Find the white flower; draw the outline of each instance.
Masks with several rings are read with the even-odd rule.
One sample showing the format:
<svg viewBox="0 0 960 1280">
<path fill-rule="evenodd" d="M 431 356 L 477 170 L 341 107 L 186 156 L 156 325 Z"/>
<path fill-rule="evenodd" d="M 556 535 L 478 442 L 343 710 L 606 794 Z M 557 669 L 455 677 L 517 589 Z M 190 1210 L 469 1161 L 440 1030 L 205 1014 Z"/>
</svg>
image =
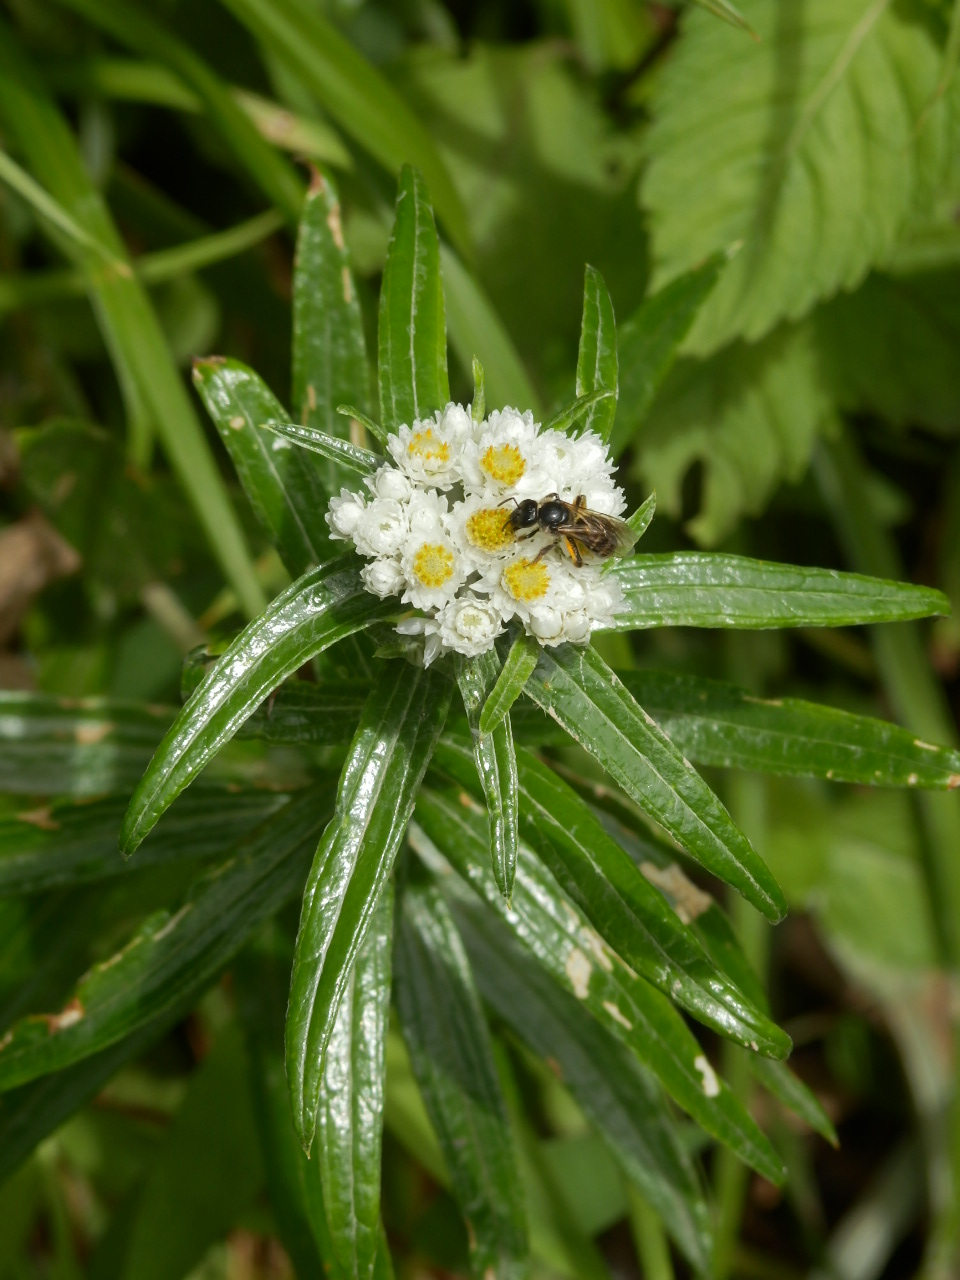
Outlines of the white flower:
<svg viewBox="0 0 960 1280">
<path fill-rule="evenodd" d="M 626 509 L 626 501 L 622 491 L 613 480 L 614 465 L 601 438 L 594 431 L 587 431 L 576 437 L 571 437 L 554 429 L 541 433 L 544 450 L 549 452 L 554 491 L 565 501 L 573 502 L 579 496 L 583 496 L 587 508 L 606 515 L 618 516 Z"/>
<path fill-rule="evenodd" d="M 479 572 L 487 571 L 493 560 L 512 554 L 516 549 L 517 536 L 510 524 L 510 517 L 515 505 L 496 501 L 487 491 L 468 495 L 462 502 L 456 503 L 447 518 L 447 525 L 460 548 L 466 563 Z"/>
<path fill-rule="evenodd" d="M 358 550 L 366 556 L 375 557 L 393 556 L 399 553 L 409 531 L 407 506 L 394 499 L 376 498 L 365 509 L 356 524 L 353 537 Z"/>
<path fill-rule="evenodd" d="M 459 481 L 461 453 L 472 428 L 471 415 L 461 406 L 450 402 L 444 410 L 436 412 L 434 420 L 416 420 L 412 426 L 401 425 L 396 434 L 388 437 L 388 449 L 399 467 L 414 483 L 432 486 L 439 489 L 448 489 Z"/>
<path fill-rule="evenodd" d="M 405 544 L 402 557 L 402 568 L 407 585 L 401 597 L 402 601 L 422 610 L 441 608 L 453 599 L 464 580 L 464 568 L 458 547 L 443 529 L 424 536 L 410 537 Z"/>
<path fill-rule="evenodd" d="M 438 613 L 439 634 L 444 647 L 468 656 L 475 656 L 490 649 L 496 637 L 503 632 L 504 624 L 500 612 L 487 600 L 468 594 L 452 601 Z"/>
<path fill-rule="evenodd" d="M 517 410 L 508 408 L 490 413 L 488 419 L 476 428 L 474 437 L 464 445 L 462 461 L 463 486 L 466 492 L 487 494 L 494 503 L 508 495 L 519 498 L 544 496 L 549 490 L 550 472 L 544 464 L 548 459 L 538 441 L 539 428 L 530 411 L 520 414 Z"/>
<path fill-rule="evenodd" d="M 438 536 L 447 529 L 447 520 L 448 506 L 447 497 L 432 490 L 414 489 L 406 509 L 409 529 L 412 537 Z"/>
<path fill-rule="evenodd" d="M 326 520 L 331 530 L 331 537 L 336 539 L 351 540 L 365 508 L 365 499 L 361 493 L 354 493 L 342 487 L 340 495 L 331 498 L 326 516 Z"/>
<path fill-rule="evenodd" d="M 406 583 L 400 563 L 395 559 L 379 558 L 368 562 L 361 570 L 361 578 L 367 590 L 381 598 L 393 595 L 400 595 Z"/>
<path fill-rule="evenodd" d="M 366 478 L 365 483 L 374 497 L 405 502 L 409 500 L 413 490 L 412 481 L 403 473 L 385 462 L 374 475 Z"/>
<path fill-rule="evenodd" d="M 442 651 L 442 644 L 439 634 L 439 625 L 434 618 L 426 618 L 417 616 L 401 620 L 394 629 L 399 634 L 414 637 L 419 636 L 423 637 L 423 667 L 429 666 Z"/>
</svg>

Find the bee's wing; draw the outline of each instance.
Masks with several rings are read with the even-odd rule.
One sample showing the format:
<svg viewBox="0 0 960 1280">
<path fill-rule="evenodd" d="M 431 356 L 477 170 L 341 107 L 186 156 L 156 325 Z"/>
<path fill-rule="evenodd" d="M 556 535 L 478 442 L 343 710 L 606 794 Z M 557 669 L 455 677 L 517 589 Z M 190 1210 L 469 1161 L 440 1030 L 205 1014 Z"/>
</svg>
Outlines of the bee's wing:
<svg viewBox="0 0 960 1280">
<path fill-rule="evenodd" d="M 631 550 L 638 540 L 638 535 L 631 526 L 624 521 L 614 517 L 603 517 L 604 523 L 616 538 L 617 548 L 617 554 L 624 554 Z"/>
</svg>

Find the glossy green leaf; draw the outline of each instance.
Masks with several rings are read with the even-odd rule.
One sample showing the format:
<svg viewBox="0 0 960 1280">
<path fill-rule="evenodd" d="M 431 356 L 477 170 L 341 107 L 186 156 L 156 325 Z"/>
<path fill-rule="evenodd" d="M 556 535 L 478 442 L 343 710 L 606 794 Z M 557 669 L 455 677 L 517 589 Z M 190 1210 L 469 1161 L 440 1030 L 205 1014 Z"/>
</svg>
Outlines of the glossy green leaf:
<svg viewBox="0 0 960 1280">
<path fill-rule="evenodd" d="M 728 627 L 753 629 L 810 626 L 839 626 L 904 620 L 949 613 L 949 602 L 941 592 L 930 588 L 826 569 L 779 564 L 719 553 L 679 552 L 662 555 L 638 555 L 618 563 L 612 571 L 619 578 L 624 596 L 624 610 L 616 617 L 616 630 L 667 626 Z"/>
<path fill-rule="evenodd" d="M 704 301 L 710 294 L 731 256 L 730 252 L 720 252 L 712 256 L 703 264 L 681 275 L 647 298 L 640 307 L 620 328 L 618 336 L 620 381 L 620 390 L 617 419 L 610 436 L 610 451 L 616 457 L 621 453 L 645 420 L 660 386 L 673 364 L 678 351 Z"/>
<path fill-rule="evenodd" d="M 698 764 L 741 768 L 776 774 L 823 777 L 835 781 L 880 786 L 910 786 L 945 789 L 960 787 L 960 751 L 924 742 L 900 726 L 797 699 L 761 699 L 723 682 L 670 673 L 645 670 L 620 673 L 625 685 L 681 751 Z"/>
<path fill-rule="evenodd" d="M 707 1272 L 711 1248 L 710 1218 L 693 1164 L 678 1136 L 658 1084 L 624 1045 L 587 1014 L 574 996 L 561 989 L 516 941 L 509 932 L 458 880 L 448 877 L 441 882 L 467 950 L 482 998 L 531 1050 L 549 1062 L 616 1155 L 631 1179 L 638 1185 L 663 1218 L 680 1249 L 699 1272 Z"/>
<path fill-rule="evenodd" d="M 286 418 L 284 410 L 258 375 L 240 362 L 218 356 L 194 362 L 193 381 L 232 459 L 248 499 L 293 577 L 331 557 L 329 531 L 324 516 L 331 491 L 325 488 L 322 469 L 302 452 L 263 425 L 269 420 Z"/>
<path fill-rule="evenodd" d="M 338 680 L 334 683 L 318 685 L 310 681 L 293 679 L 288 681 L 246 721 L 238 733 L 241 738 L 256 738 L 267 742 L 318 746 L 347 745 L 352 738 L 369 692 L 369 683 L 361 680 Z"/>
<path fill-rule="evenodd" d="M 487 806 L 491 860 L 494 875 L 503 897 L 509 902 L 515 875 L 518 839 L 518 810 L 519 806 L 516 757 L 511 724 L 508 711 L 499 719 L 494 729 L 485 733 L 480 727 L 481 713 L 499 676 L 501 665 L 494 649 L 477 656 L 456 661 L 457 677 L 471 735 L 474 765 Z"/>
<path fill-rule="evenodd" d="M 522 837 L 608 945 L 635 971 L 706 1025 L 745 1046 L 780 1058 L 790 1051 L 790 1039 L 741 993 L 709 957 L 699 942 L 572 789 L 536 757 L 521 748 L 517 752 Z M 436 763 L 463 785 L 471 786 L 465 743 L 447 733 L 437 752 Z"/>
<path fill-rule="evenodd" d="M 618 355 L 616 326 L 612 302 L 603 278 L 596 269 L 588 265 L 585 270 L 583 310 L 576 376 L 576 396 L 581 397 L 602 389 L 613 393 L 611 398 L 600 400 L 585 413 L 582 428 L 596 432 L 606 441 L 612 430 L 617 408 L 618 386 Z"/>
<path fill-rule="evenodd" d="M 387 253 L 380 294 L 378 336 L 378 373 L 381 422 L 392 433 L 402 424 L 411 425 L 417 419 L 428 418 L 449 401 L 444 294 L 440 269 L 439 246 L 427 189 L 419 173 L 406 164 L 400 174 L 395 223 Z"/>
<path fill-rule="evenodd" d="M 643 536 L 653 519 L 656 508 L 656 492 L 650 494 L 637 510 L 630 515 L 626 522 L 636 536 L 637 542 Z M 610 568 L 614 567 L 611 562 Z"/>
<path fill-rule="evenodd" d="M 367 359 L 362 316 L 341 227 L 341 212 L 337 192 L 329 180 L 315 171 L 304 209 L 298 237 L 294 279 L 293 407 L 295 415 L 305 429 L 312 429 L 361 449 L 366 443 L 364 430 L 337 412 L 339 404 L 348 400 L 364 412 L 369 411 L 371 371 Z M 329 497 L 354 480 L 349 459 L 326 454 L 332 465 L 314 465 Z"/>
<path fill-rule="evenodd" d="M 280 208 L 291 225 L 296 223 L 303 201 L 303 186 L 294 169 L 262 136 L 234 96 L 207 63 L 186 43 L 177 38 L 166 26 L 143 7 L 118 0 L 57 0 L 63 5 L 138 52 L 166 64 L 194 93 L 222 139 L 271 201 Z"/>
<path fill-rule="evenodd" d="M 840 1146 L 835 1127 L 811 1089 L 783 1062 L 775 1062 L 752 1055 L 750 1059 L 750 1067 L 759 1082 L 786 1107 L 835 1147 Z"/>
<path fill-rule="evenodd" d="M 427 181 L 450 238 L 464 251 L 469 251 L 470 235 L 463 205 L 430 134 L 382 74 L 370 64 L 319 10 L 291 0 L 225 0 L 226 6 L 249 29 L 256 40 L 294 69 L 344 131 L 394 174 L 405 161 L 417 166 Z"/>
<path fill-rule="evenodd" d="M 322 1076 L 316 1125 L 317 1159 L 336 1275 L 347 1280 L 375 1280 L 377 1255 L 380 1245 L 380 1181 L 387 1029 L 389 1021 L 394 906 L 392 884 L 388 881 L 350 974 L 327 1047 Z"/>
<path fill-rule="evenodd" d="M 579 397 L 574 401 L 559 411 L 543 425 L 543 430 L 551 430 L 566 431 L 572 426 L 594 412 L 598 406 L 608 401 L 615 403 L 615 396 L 613 392 L 606 389 L 600 389 Z"/>
<path fill-rule="evenodd" d="M 493 305 L 476 280 L 448 245 L 441 243 L 440 252 L 451 347 L 463 368 L 469 371 L 477 353 L 481 354 L 491 407 L 510 405 L 523 410 L 530 409 L 539 417 L 540 400 L 513 341 Z"/>
<path fill-rule="evenodd" d="M 593 755 L 630 797 L 700 863 L 736 889 L 771 920 L 780 920 L 787 908 L 777 882 L 745 836 L 739 831 L 714 793 L 593 649 L 565 645 L 543 651 L 524 692 L 563 726 L 573 739 Z"/>
<path fill-rule="evenodd" d="M 135 865 L 124 860 L 118 851 L 118 834 L 128 801 L 126 795 L 82 802 L 61 802 L 0 819 L 0 898 L 106 879 L 150 865 L 217 856 L 278 809 L 288 797 L 270 792 L 245 791 L 238 793 L 202 787 L 184 796 L 166 815 L 145 843 Z"/>
<path fill-rule="evenodd" d="M 344 479 L 354 482 L 357 474 L 363 476 L 372 475 L 382 464 L 383 458 L 370 450 L 329 434 L 317 428 L 279 420 L 265 420 L 261 425 L 287 441 L 321 456 L 334 463 Z M 329 493 L 337 493 L 339 489 L 330 488 Z"/>
<path fill-rule="evenodd" d="M 539 658 L 540 646 L 536 639 L 521 631 L 512 642 L 495 683 L 486 700 L 480 713 L 479 728 L 481 733 L 491 733 L 510 711 L 523 689 Z"/>
<path fill-rule="evenodd" d="M 386 444 L 390 433 L 373 419 L 351 404 L 339 404 L 336 411 L 339 415 L 347 417 L 357 424 L 357 428 L 351 427 L 351 434 L 361 426 L 369 436 L 377 440 L 382 444 Z"/>
<path fill-rule="evenodd" d="M 311 658 L 341 639 L 387 616 L 390 609 L 363 588 L 354 557 L 348 556 L 310 572 L 289 586 L 231 644 L 183 708 L 160 745 L 133 796 L 120 836 L 123 851 L 132 852 L 172 801 L 187 786 L 273 690 Z"/>
<path fill-rule="evenodd" d="M 174 909 L 154 913 L 119 952 L 91 969 L 81 980 L 61 1010 L 22 1018 L 7 1035 L 0 1050 L 0 1089 L 12 1088 L 41 1075 L 60 1070 L 130 1034 L 179 1003 L 185 987 L 196 994 L 212 981 L 258 925 L 288 900 L 301 886 L 316 840 L 329 811 L 329 792 L 313 791 L 265 822 L 249 840 L 239 846 L 235 855 L 199 878 L 183 901 Z"/>
<path fill-rule="evenodd" d="M 315 1132 L 324 1058 L 344 991 L 390 873 L 422 779 L 448 710 L 452 689 L 442 673 L 397 667 L 385 669 L 368 700 L 343 769 L 334 815 L 323 835 L 305 889 L 292 976 L 286 1028 L 286 1062 L 297 1135 L 308 1152 Z"/>
<path fill-rule="evenodd" d="M 483 811 L 468 795 L 436 791 L 432 786 L 421 791 L 411 835 L 412 846 L 432 870 L 448 874 L 451 866 L 559 984 L 657 1076 L 668 1093 L 703 1127 L 773 1182 L 782 1182 L 783 1168 L 763 1134 L 713 1069 L 681 1017 L 666 998 L 621 963 L 522 840 L 511 907 L 506 907 L 488 868 Z"/>
<path fill-rule="evenodd" d="M 0 792 L 40 795 L 96 796 L 132 788 L 169 725 L 175 709 L 100 699 L 75 699 L 35 693 L 0 691 Z"/>
<path fill-rule="evenodd" d="M 507 1280 L 521 1280 L 529 1275 L 526 1217 L 516 1155 L 484 1018 L 466 953 L 447 906 L 436 888 L 407 884 L 401 902 L 396 957 L 396 996 L 398 1013 L 413 1069 L 450 1173 L 453 1191 L 467 1225 L 472 1276 L 479 1280 L 491 1275 Z"/>
</svg>

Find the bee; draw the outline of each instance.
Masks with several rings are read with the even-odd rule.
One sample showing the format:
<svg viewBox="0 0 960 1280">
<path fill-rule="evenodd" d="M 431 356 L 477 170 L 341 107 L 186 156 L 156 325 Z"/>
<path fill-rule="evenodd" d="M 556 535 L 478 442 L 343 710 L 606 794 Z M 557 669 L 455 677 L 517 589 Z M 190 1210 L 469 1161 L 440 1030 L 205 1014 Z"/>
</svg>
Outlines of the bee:
<svg viewBox="0 0 960 1280">
<path fill-rule="evenodd" d="M 541 531 L 553 535 L 554 541 L 539 552 L 535 560 L 539 560 L 552 546 L 561 541 L 570 557 L 578 568 L 583 566 L 583 551 L 604 559 L 623 554 L 635 544 L 637 536 L 627 523 L 617 518 L 588 509 L 584 495 L 578 495 L 573 504 L 562 500 L 556 492 L 539 501 L 526 499 L 518 503 L 509 517 L 509 525 L 520 540 L 525 540 Z M 530 530 L 521 538 L 521 531 Z"/>
</svg>

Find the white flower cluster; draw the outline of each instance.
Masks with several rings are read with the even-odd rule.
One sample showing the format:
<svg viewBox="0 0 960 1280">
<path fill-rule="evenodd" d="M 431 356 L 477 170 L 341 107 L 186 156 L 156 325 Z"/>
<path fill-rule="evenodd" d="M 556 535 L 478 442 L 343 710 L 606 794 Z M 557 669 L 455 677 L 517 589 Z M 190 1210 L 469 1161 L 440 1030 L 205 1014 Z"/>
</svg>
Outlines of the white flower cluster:
<svg viewBox="0 0 960 1280">
<path fill-rule="evenodd" d="M 365 481 L 369 494 L 345 490 L 331 500 L 327 517 L 333 537 L 351 541 L 368 562 L 361 572 L 366 587 L 379 597 L 397 596 L 420 613 L 397 624 L 401 635 L 423 635 L 425 664 L 447 650 L 473 656 L 490 648 L 512 618 L 543 644 L 586 643 L 593 629 L 610 625 L 622 599 L 614 576 L 600 574 L 601 562 L 588 554 L 577 568 L 557 536 L 538 527 L 516 530 L 510 516 L 526 498 L 539 502 L 554 494 L 569 504 L 581 496 L 587 509 L 618 518 L 625 508 L 624 495 L 613 479 L 614 466 L 600 437 L 589 431 L 575 437 L 535 424 L 532 413 L 506 408 L 475 424 L 464 407 L 451 403 L 431 419 L 401 426 L 387 442 L 395 467 L 387 463 Z"/>
</svg>

